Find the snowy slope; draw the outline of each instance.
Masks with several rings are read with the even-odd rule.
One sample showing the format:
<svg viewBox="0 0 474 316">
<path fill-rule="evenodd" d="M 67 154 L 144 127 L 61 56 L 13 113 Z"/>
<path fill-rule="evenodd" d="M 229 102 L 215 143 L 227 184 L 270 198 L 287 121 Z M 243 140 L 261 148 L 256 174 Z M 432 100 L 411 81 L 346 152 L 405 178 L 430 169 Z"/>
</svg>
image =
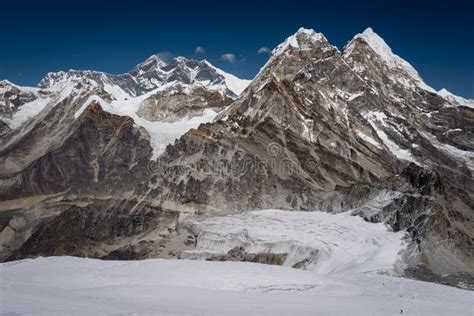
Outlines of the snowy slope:
<svg viewBox="0 0 474 316">
<path fill-rule="evenodd" d="M 192 218 L 182 224 L 186 227 L 190 227 L 193 233 L 198 236 L 196 250 L 182 252 L 181 256 L 185 258 L 207 259 L 217 255 L 224 255 L 234 247 L 241 247 L 248 253 L 254 254 L 259 253 L 288 254 L 283 265 L 291 267 L 304 261 L 304 268 L 321 274 L 348 273 L 355 273 L 380 271 L 396 275 L 399 263 L 398 253 L 404 248 L 403 240 L 404 232 L 393 233 L 387 230 L 387 226 L 381 223 L 376 224 L 367 222 L 356 216 L 351 216 L 349 212 L 338 214 L 333 214 L 322 212 L 306 212 L 274 210 L 263 210 L 232 215 L 206 218 L 202 217 Z"/>
<path fill-rule="evenodd" d="M 14 121 L 20 124 L 28 118 L 38 113 L 45 105 L 48 101 L 48 91 L 42 90 L 32 87 L 21 87 L 12 83 L 7 80 L 0 80 L 0 119 L 12 128 L 16 127 Z"/>
<path fill-rule="evenodd" d="M 38 89 L 34 87 L 23 86 L 19 86 L 15 84 L 8 80 L 4 79 L 2 80 L 0 80 L 0 93 L 3 93 L 9 90 L 11 90 L 11 88 L 22 89 L 20 90 L 27 91 L 33 93 L 37 93 L 37 91 Z"/>
<path fill-rule="evenodd" d="M 47 315 L 82 315 L 115 314 L 206 315 L 303 315 L 326 314 L 349 315 L 418 315 L 472 315 L 472 292 L 440 285 L 381 275 L 359 274 L 349 277 L 326 277 L 307 271 L 283 267 L 249 263 L 176 260 L 106 261 L 68 257 L 51 257 L 0 264 L 0 313 Z"/>
<path fill-rule="evenodd" d="M 74 88 L 75 82 L 67 82 L 55 91 L 43 97 L 39 97 L 31 102 L 22 105 L 13 115 L 11 119 L 5 118 L 1 119 L 12 129 L 15 129 L 20 127 L 28 120 L 34 117 L 38 114 L 45 108 L 49 105 L 50 106 L 54 106 L 73 94 L 78 91 Z"/>
<path fill-rule="evenodd" d="M 213 69 L 220 75 L 224 77 L 227 88 L 234 92 L 237 96 L 241 94 L 244 89 L 250 84 L 251 80 L 241 79 L 231 74 L 227 73 L 220 69 L 214 66 L 206 60 L 203 60 L 203 62 Z"/>
<path fill-rule="evenodd" d="M 190 119 L 183 119 L 172 123 L 156 121 L 150 121 L 137 115 L 138 109 L 143 100 L 156 93 L 168 89 L 172 89 L 176 82 L 172 82 L 138 97 L 126 99 L 127 98 L 118 98 L 110 103 L 102 100 L 100 103 L 104 110 L 114 114 L 132 117 L 136 125 L 143 127 L 147 131 L 150 136 L 150 144 L 153 149 L 153 159 L 159 156 L 165 149 L 168 144 L 172 144 L 175 140 L 192 128 L 197 128 L 200 124 L 210 122 L 216 117 L 217 113 L 211 109 L 205 109 L 203 115 L 194 117 Z M 79 116 L 80 113 L 76 113 L 76 117 Z"/>
<path fill-rule="evenodd" d="M 44 109 L 47 104 L 51 101 L 51 98 L 39 98 L 31 102 L 27 103 L 20 107 L 18 111 L 14 113 L 11 119 L 7 118 L 3 118 L 2 121 L 6 123 L 11 129 L 15 129 L 21 126 L 25 122 L 36 115 L 42 110 Z"/>
<path fill-rule="evenodd" d="M 473 292 L 431 283 L 420 282 L 395 276 L 394 265 L 403 246 L 401 239 L 404 234 L 391 232 L 382 224 L 373 224 L 346 213 L 336 215 L 318 212 L 293 212 L 277 210 L 266 210 L 241 214 L 188 220 L 185 226 L 192 226 L 205 236 L 198 243 L 198 251 L 210 250 L 216 252 L 223 251 L 239 242 L 234 238 L 243 232 L 252 242 L 248 249 L 262 251 L 265 243 L 277 243 L 281 245 L 290 242 L 317 249 L 325 253 L 309 271 L 289 267 L 242 262 L 221 262 L 190 260 L 172 260 L 154 259 L 138 261 L 108 261 L 69 257 L 56 257 L 22 260 L 0 264 L 0 313 L 15 313 L 51 315 L 56 314 L 109 314 L 146 313 L 166 315 L 312 315 L 317 314 L 358 315 L 471 315 Z"/>
<path fill-rule="evenodd" d="M 444 88 L 437 92 L 438 94 L 450 102 L 456 105 L 461 106 L 465 106 L 467 107 L 474 108 L 474 100 L 470 99 L 468 99 L 455 95 L 446 89 Z"/>
</svg>

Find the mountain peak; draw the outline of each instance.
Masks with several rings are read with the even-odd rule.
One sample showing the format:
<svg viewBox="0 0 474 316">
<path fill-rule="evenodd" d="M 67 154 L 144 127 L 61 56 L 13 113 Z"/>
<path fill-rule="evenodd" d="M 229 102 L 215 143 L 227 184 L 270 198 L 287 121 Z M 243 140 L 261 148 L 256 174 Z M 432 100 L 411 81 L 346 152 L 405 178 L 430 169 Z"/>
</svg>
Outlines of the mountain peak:
<svg viewBox="0 0 474 316">
<path fill-rule="evenodd" d="M 303 50 L 310 50 L 314 43 L 321 42 L 327 42 L 327 40 L 323 34 L 317 32 L 313 29 L 308 29 L 301 27 L 296 33 L 288 37 L 284 42 L 280 44 L 272 51 L 272 55 L 276 56 L 281 54 L 285 51 L 290 47 L 291 47 Z"/>
<path fill-rule="evenodd" d="M 191 60 L 183 56 L 179 56 L 174 58 L 173 59 L 179 62 L 185 62 L 189 60 Z"/>
<path fill-rule="evenodd" d="M 381 36 L 379 36 L 371 27 L 367 27 L 363 32 L 356 35 L 353 38 L 344 49 L 344 58 L 348 58 L 352 53 L 356 47 L 356 42 L 361 41 L 368 45 L 368 46 L 383 62 L 386 66 L 392 69 L 402 70 L 403 71 L 416 82 L 417 86 L 432 93 L 436 93 L 436 91 L 425 83 L 412 65 L 394 53 L 390 47 Z"/>
<path fill-rule="evenodd" d="M 4 85 L 15 86 L 17 86 L 8 80 L 6 79 L 5 79 L 4 80 L 0 80 L 0 85 Z"/>
<path fill-rule="evenodd" d="M 146 59 L 143 63 L 156 62 L 166 63 L 157 55 L 159 54 L 154 54 L 152 55 Z"/>
<path fill-rule="evenodd" d="M 301 26 L 295 34 L 304 34 L 312 37 L 314 36 L 318 38 L 316 39 L 320 39 L 321 36 L 324 37 L 322 33 L 319 33 L 317 32 L 313 29 L 307 29 Z"/>
<path fill-rule="evenodd" d="M 448 90 L 446 88 L 442 88 L 442 89 L 438 91 L 438 94 L 442 96 L 449 96 L 453 94 Z"/>
<path fill-rule="evenodd" d="M 360 39 L 366 42 L 374 52 L 378 54 L 383 60 L 391 66 L 397 66 L 397 58 L 398 56 L 393 53 L 392 50 L 384 40 L 376 33 L 375 33 L 371 27 L 367 27 L 363 32 L 358 34 L 354 37 L 353 41 L 356 39 Z"/>
<path fill-rule="evenodd" d="M 140 72 L 146 72 L 152 70 L 150 69 L 160 68 L 166 65 L 166 62 L 163 61 L 158 55 L 159 54 L 153 54 L 144 61 L 136 66 L 135 68 Z"/>
</svg>

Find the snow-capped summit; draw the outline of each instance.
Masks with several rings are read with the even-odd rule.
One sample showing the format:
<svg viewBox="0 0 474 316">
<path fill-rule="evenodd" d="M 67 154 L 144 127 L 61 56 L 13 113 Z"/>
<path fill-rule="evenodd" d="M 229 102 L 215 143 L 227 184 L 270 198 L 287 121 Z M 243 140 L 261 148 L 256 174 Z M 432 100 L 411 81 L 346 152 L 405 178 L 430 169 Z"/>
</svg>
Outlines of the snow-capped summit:
<svg viewBox="0 0 474 316">
<path fill-rule="evenodd" d="M 324 35 L 312 29 L 308 29 L 300 27 L 295 33 L 287 38 L 273 49 L 270 57 L 266 64 L 261 69 L 252 82 L 260 86 L 259 78 L 268 77 L 268 75 L 277 80 L 287 79 L 291 76 L 292 70 L 299 69 L 302 64 L 307 63 L 307 59 L 316 56 L 328 56 L 338 52 L 337 48 L 329 43 Z"/>
<path fill-rule="evenodd" d="M 437 92 L 437 94 L 441 96 L 445 99 L 456 105 L 460 106 L 464 106 L 472 108 L 474 108 L 474 100 L 472 99 L 467 99 L 460 96 L 455 95 L 443 87 L 442 89 Z"/>
<path fill-rule="evenodd" d="M 323 34 L 317 32 L 313 29 L 308 29 L 301 27 L 296 33 L 290 36 L 283 42 L 276 47 L 276 48 L 272 50 L 272 55 L 275 56 L 280 55 L 290 47 L 305 50 L 311 49 L 312 45 L 317 42 L 327 42 L 327 40 Z"/>
<path fill-rule="evenodd" d="M 375 33 L 371 27 L 367 27 L 363 32 L 356 35 L 354 37 L 344 49 L 344 57 L 347 58 L 352 54 L 356 41 L 359 40 L 365 42 L 382 60 L 388 67 L 395 70 L 404 72 L 416 82 L 417 86 L 430 92 L 436 93 L 436 91 L 425 83 L 413 66 L 403 59 L 394 53 L 382 37 Z"/>
<path fill-rule="evenodd" d="M 162 68 L 166 64 L 157 54 L 153 54 L 143 62 L 138 64 L 135 68 L 135 70 L 139 73 L 143 73 L 149 71 L 153 69 L 158 69 Z"/>
<path fill-rule="evenodd" d="M 101 78 L 104 73 L 95 71 L 85 70 L 79 70 L 71 69 L 66 72 L 66 71 L 51 72 L 47 73 L 45 77 L 38 83 L 37 88 L 50 88 L 57 90 L 68 84 L 72 81 L 77 82 L 85 80 L 93 80 L 99 83 Z"/>
<path fill-rule="evenodd" d="M 6 79 L 2 79 L 4 80 L 0 80 L 0 84 L 2 87 L 6 85 L 10 85 L 15 86 L 15 84 L 14 84 L 8 80 Z"/>
<path fill-rule="evenodd" d="M 214 66 L 205 60 L 198 60 L 188 59 L 181 56 L 174 58 L 166 64 L 160 60 L 153 60 L 155 67 L 149 68 L 148 71 L 144 71 L 146 68 L 141 67 L 139 71 L 134 70 L 129 73 L 133 78 L 142 88 L 146 92 L 150 91 L 163 85 L 175 81 L 180 84 L 193 85 L 198 85 L 206 88 L 211 91 L 218 91 L 224 95 L 232 98 L 236 98 L 248 84 L 251 81 L 240 79 L 232 75 L 228 74 Z"/>
</svg>

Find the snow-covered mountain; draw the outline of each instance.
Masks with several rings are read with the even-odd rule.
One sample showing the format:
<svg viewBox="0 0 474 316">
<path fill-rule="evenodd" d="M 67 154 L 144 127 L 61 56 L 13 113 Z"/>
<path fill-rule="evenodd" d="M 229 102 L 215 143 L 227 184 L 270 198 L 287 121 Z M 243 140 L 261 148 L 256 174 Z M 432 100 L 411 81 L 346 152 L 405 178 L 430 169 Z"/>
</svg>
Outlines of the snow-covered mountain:
<svg viewBox="0 0 474 316">
<path fill-rule="evenodd" d="M 231 98 L 235 98 L 243 91 L 250 81 L 246 80 L 240 79 L 217 68 L 205 60 L 200 61 L 187 59 L 183 57 L 176 57 L 167 63 L 163 61 L 156 55 L 152 55 L 129 72 L 118 75 L 113 75 L 102 72 L 94 71 L 86 71 L 74 70 L 48 73 L 38 84 L 38 88 L 51 88 L 60 86 L 69 81 L 80 79 L 87 79 L 102 87 L 107 91 L 114 89 L 120 94 L 125 93 L 132 97 L 139 96 L 173 82 L 193 86 L 199 86 L 211 91 L 217 91 L 226 96 Z"/>
<path fill-rule="evenodd" d="M 65 123 L 54 125 L 55 129 L 54 133 L 58 133 L 57 129 L 66 130 L 71 127 L 70 119 L 77 119 L 91 102 L 95 102 L 110 113 L 132 117 L 136 125 L 145 128 L 150 137 L 155 158 L 166 146 L 191 128 L 212 120 L 217 113 L 231 103 L 251 81 L 240 79 L 217 68 L 205 60 L 200 61 L 177 57 L 167 63 L 163 61 L 155 54 L 126 74 L 113 75 L 102 72 L 73 70 L 48 73 L 39 83 L 37 88 L 29 87 L 19 87 L 4 80 L 0 85 L 0 135 L 22 126 L 29 119 L 39 122 L 45 118 L 36 115 L 46 108 L 45 114 L 52 111 L 64 116 Z M 66 103 L 56 107 L 60 102 L 67 99 Z M 41 135 L 47 136 L 46 132 L 40 132 Z M 16 138 L 12 133 L 11 139 Z M 23 131 L 20 136 L 25 137 Z"/>
<path fill-rule="evenodd" d="M 401 275 L 459 285 L 459 279 L 471 284 L 474 271 L 473 227 L 474 181 L 473 109 L 456 104 L 427 86 L 414 68 L 400 57 L 371 28 L 355 36 L 342 51 L 330 44 L 324 35 L 313 30 L 301 28 L 274 49 L 269 60 L 250 84 L 215 68 L 207 62 L 175 58 L 167 64 L 154 55 L 127 73 L 118 75 L 89 71 L 73 71 L 47 74 L 37 88 L 54 92 L 38 99 L 47 100 L 30 120 L 22 110 L 35 101 L 23 103 L 11 117 L 2 119 L 9 127 L 0 140 L 0 190 L 2 198 L 0 260 L 10 260 L 45 255 L 74 255 L 109 259 L 174 258 L 193 254 L 200 258 L 270 260 L 282 264 L 282 255 L 299 255 L 331 252 L 320 241 L 293 248 L 283 244 L 251 243 L 257 239 L 250 231 L 239 233 L 238 249 L 215 249 L 215 245 L 228 244 L 234 235 L 210 229 L 208 225 L 182 224 L 185 218 L 204 214 L 216 216 L 270 208 L 300 211 L 349 212 L 371 222 L 384 222 L 395 232 L 406 235 L 406 244 L 401 253 Z M 317 266 L 321 257 L 314 255 L 291 263 L 300 268 Z M 369 252 L 379 248 L 366 245 Z"/>
<path fill-rule="evenodd" d="M 190 131 L 160 156 L 158 172 L 146 186 L 151 189 L 140 197 L 167 207 L 179 206 L 180 212 L 196 214 L 226 210 L 245 211 L 266 208 L 302 210 L 318 210 L 337 213 L 349 211 L 374 222 L 385 221 L 396 231 L 405 230 L 410 231 L 411 239 L 405 253 L 409 272 L 420 277 L 426 277 L 425 269 L 435 274 L 474 273 L 472 244 L 465 242 L 474 236 L 472 221 L 474 148 L 472 144 L 472 109 L 454 106 L 424 84 L 412 66 L 394 54 L 384 41 L 370 29 L 354 37 L 342 52 L 328 42 L 323 35 L 312 30 L 300 29 L 275 49 L 268 62 L 249 86 L 229 108 L 219 114 L 215 122 Z"/>
</svg>

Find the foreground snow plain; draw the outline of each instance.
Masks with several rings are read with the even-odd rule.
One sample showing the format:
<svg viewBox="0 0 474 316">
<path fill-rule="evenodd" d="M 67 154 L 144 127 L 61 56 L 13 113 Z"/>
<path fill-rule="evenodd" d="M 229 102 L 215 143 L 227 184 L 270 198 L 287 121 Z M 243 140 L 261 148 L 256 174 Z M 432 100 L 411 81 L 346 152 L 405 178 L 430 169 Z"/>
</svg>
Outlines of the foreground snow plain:
<svg viewBox="0 0 474 316">
<path fill-rule="evenodd" d="M 277 266 L 245 262 L 220 262 L 193 260 L 174 260 L 154 259 L 138 261 L 106 261 L 86 258 L 56 257 L 23 260 L 0 264 L 0 314 L 38 314 L 51 315 L 76 314 L 85 315 L 108 314 L 215 315 L 311 315 L 318 314 L 357 315 L 411 315 L 473 315 L 474 292 L 440 285 L 401 278 L 396 275 L 397 252 L 403 248 L 402 235 L 390 232 L 381 224 L 366 223 L 359 218 L 343 214 L 334 215 L 318 212 L 290 212 L 275 210 L 267 210 L 257 212 L 200 219 L 193 224 L 206 235 L 222 234 L 223 242 L 219 244 L 206 237 L 194 252 L 221 252 L 229 247 L 227 239 L 245 229 L 246 242 L 252 241 L 246 250 L 262 249 L 262 242 L 287 241 L 298 242 L 302 245 L 319 249 L 324 255 L 306 270 L 296 269 L 286 266 Z M 283 249 L 280 242 L 274 250 Z"/>
</svg>

